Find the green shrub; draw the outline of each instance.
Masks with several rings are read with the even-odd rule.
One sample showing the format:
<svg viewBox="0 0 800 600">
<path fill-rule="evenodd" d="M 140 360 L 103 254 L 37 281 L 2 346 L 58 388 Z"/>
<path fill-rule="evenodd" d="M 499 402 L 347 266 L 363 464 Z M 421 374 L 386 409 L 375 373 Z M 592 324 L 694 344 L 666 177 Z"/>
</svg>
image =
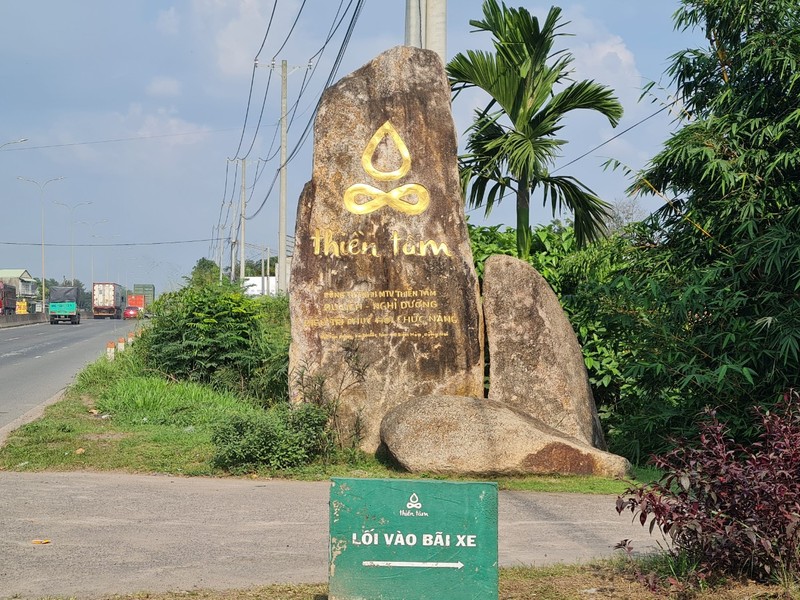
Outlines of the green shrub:
<svg viewBox="0 0 800 600">
<path fill-rule="evenodd" d="M 212 441 L 215 446 L 214 465 L 234 473 L 253 471 L 263 467 L 278 470 L 300 466 L 309 463 L 320 454 L 326 435 L 326 428 L 329 416 L 325 409 L 309 404 L 303 404 L 296 408 L 290 408 L 285 405 L 277 405 L 264 412 L 257 411 L 246 415 L 238 415 L 219 425 L 213 430 Z"/>
<path fill-rule="evenodd" d="M 265 407 L 288 398 L 288 364 L 289 324 L 288 301 L 286 297 L 248 298 L 239 287 L 225 282 L 221 284 L 215 282 L 190 286 L 162 296 L 152 307 L 153 316 L 135 348 L 148 368 L 172 378 L 208 384 L 220 391 L 234 392 L 240 396 L 255 399 Z"/>
<path fill-rule="evenodd" d="M 202 287 L 185 287 L 178 291 L 162 295 L 153 306 L 153 317 L 142 342 L 146 349 L 145 356 L 149 367 L 159 369 L 175 378 L 207 383 L 218 369 L 241 363 L 250 364 L 254 358 L 248 354 L 257 328 L 257 316 L 256 303 L 245 296 L 241 290 L 230 285 L 216 286 L 211 285 Z"/>
</svg>

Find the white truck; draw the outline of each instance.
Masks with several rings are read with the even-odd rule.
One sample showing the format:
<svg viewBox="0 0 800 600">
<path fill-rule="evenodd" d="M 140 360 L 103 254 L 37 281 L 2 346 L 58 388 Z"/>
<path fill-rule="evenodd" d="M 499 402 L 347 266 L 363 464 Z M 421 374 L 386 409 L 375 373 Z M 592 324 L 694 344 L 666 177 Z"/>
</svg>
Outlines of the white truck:
<svg viewBox="0 0 800 600">
<path fill-rule="evenodd" d="M 124 288 L 120 284 L 103 282 L 99 283 L 93 283 L 92 298 L 93 319 L 108 318 L 121 319 L 126 302 L 126 296 Z"/>
</svg>

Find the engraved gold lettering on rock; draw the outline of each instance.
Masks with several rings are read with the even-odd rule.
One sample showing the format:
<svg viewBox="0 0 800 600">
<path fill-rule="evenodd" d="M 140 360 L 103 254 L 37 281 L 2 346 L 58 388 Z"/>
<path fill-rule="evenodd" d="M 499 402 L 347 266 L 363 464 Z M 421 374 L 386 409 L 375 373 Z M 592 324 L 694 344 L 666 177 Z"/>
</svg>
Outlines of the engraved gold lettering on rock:
<svg viewBox="0 0 800 600">
<path fill-rule="evenodd" d="M 345 191 L 343 202 L 346 209 L 353 214 L 362 215 L 368 214 L 386 206 L 405 214 L 416 216 L 426 211 L 430 203 L 430 194 L 424 186 L 414 183 L 402 185 L 386 192 L 368 184 L 358 183 L 351 186 Z M 362 155 L 362 166 L 367 174 L 379 181 L 395 181 L 406 175 L 411 167 L 411 158 L 407 147 L 398 133 L 388 120 L 373 134 Z M 383 139 L 389 137 L 401 156 L 401 166 L 391 171 L 381 171 L 374 166 L 373 159 L 378 146 Z M 409 201 L 415 198 L 415 202 Z"/>
<path fill-rule="evenodd" d="M 373 240 L 362 238 L 363 233 L 359 231 L 343 237 L 337 237 L 337 232 L 330 229 L 315 229 L 313 234 L 309 236 L 312 243 L 312 250 L 314 254 L 339 258 L 347 256 L 366 255 L 376 257 L 381 256 L 377 243 Z M 410 237 L 402 237 L 398 231 L 392 231 L 389 240 L 392 256 L 404 255 L 409 256 L 436 256 L 443 255 L 451 258 L 453 254 L 445 242 L 438 242 L 434 240 L 416 240 Z"/>
</svg>

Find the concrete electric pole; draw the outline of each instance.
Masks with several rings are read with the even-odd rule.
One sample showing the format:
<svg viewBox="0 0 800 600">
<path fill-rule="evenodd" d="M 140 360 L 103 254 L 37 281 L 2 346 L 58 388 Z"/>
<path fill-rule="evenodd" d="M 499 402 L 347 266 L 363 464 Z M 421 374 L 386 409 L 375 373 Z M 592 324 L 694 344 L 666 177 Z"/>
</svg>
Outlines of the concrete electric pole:
<svg viewBox="0 0 800 600">
<path fill-rule="evenodd" d="M 406 12 L 405 45 L 433 50 L 438 54 L 444 63 L 446 63 L 446 0 L 406 0 Z"/>
</svg>

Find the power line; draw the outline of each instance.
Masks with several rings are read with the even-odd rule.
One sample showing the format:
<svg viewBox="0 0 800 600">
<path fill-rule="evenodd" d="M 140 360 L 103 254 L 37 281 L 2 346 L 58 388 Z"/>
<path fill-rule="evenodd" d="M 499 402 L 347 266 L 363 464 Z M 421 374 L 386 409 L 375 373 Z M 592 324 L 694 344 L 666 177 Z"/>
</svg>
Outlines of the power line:
<svg viewBox="0 0 800 600">
<path fill-rule="evenodd" d="M 82 244 L 44 243 L 45 247 L 72 247 L 70 246 L 85 248 L 108 247 L 128 247 L 147 246 L 176 245 L 214 242 L 223 238 L 215 237 L 208 238 L 185 240 L 166 241 L 150 242 L 110 243 Z M 42 242 L 4 242 L 0 241 L 0 245 L 15 246 L 29 246 L 40 247 Z"/>
<path fill-rule="evenodd" d="M 313 58 L 320 55 L 325 49 L 346 16 L 347 8 L 343 14 L 342 9 L 345 0 L 340 0 L 326 38 L 321 47 L 312 57 L 309 61 L 309 67 Z M 249 113 L 252 96 L 255 71 L 258 66 L 258 59 L 266 43 L 272 21 L 272 15 L 268 27 L 254 62 L 253 73 L 248 99 L 247 111 L 242 136 L 236 155 L 238 159 L 243 139 Z M 267 82 L 257 125 L 247 152 L 243 158 L 248 158 L 253 148 L 261 125 L 272 75 L 272 70 Z M 296 101 L 293 103 L 288 127 L 292 126 L 300 101 L 307 86 L 308 70 L 306 70 Z M 274 60 L 287 43 L 299 20 L 307 1 L 304 0 L 296 15 L 293 23 L 283 42 L 273 58 L 273 66 Z M 257 167 L 251 191 L 251 199 L 258 182 L 266 166 L 261 169 Z M 268 154 L 272 153 L 278 129 L 276 123 L 275 130 Z M 277 3 L 277 1 L 273 7 L 273 17 Z M 316 71 L 316 64 L 311 75 Z M 267 161 L 275 156 L 268 156 Z M 350 0 L 349 8 L 354 0 Z M 274 180 L 270 189 L 274 184 Z"/>
<path fill-rule="evenodd" d="M 277 6 L 277 0 L 275 0 L 262 43 L 256 56 L 252 70 L 250 85 L 246 107 L 244 121 L 242 127 L 242 131 L 238 145 L 233 160 L 238 159 L 246 131 L 253 91 L 257 66 L 258 56 L 266 43 L 270 31 Z"/>
<path fill-rule="evenodd" d="M 303 80 L 299 88 L 297 99 L 292 103 L 290 111 L 291 116 L 288 121 L 287 130 L 291 131 L 294 120 L 301 100 L 320 63 L 314 60 L 323 54 L 329 43 L 343 22 L 354 0 L 350 0 L 343 13 L 342 8 L 345 0 L 341 0 L 333 19 L 327 35 L 322 45 L 308 60 L 309 66 L 313 64 L 310 74 L 308 69 L 305 70 Z M 272 160 L 276 157 L 280 149 L 273 151 L 278 130 L 276 123 L 276 129 L 268 150 L 265 162 Z"/>
<path fill-rule="evenodd" d="M 555 169 L 550 173 L 554 173 L 575 163 L 589 155 L 612 141 L 628 132 L 664 111 L 677 104 L 679 100 L 675 100 L 660 109 L 635 123 L 598 145 L 574 159 Z M 515 193 L 513 190 L 498 199 L 495 204 L 501 200 Z M 466 211 L 467 214 L 472 213 L 483 207 L 478 206 Z"/>
<path fill-rule="evenodd" d="M 351 38 L 356 23 L 363 7 L 365 0 L 358 0 L 353 15 L 349 24 L 333 66 L 324 86 L 323 91 L 331 85 L 338 71 Z M 300 140 L 292 151 L 287 159 L 287 164 L 293 159 L 299 150 L 304 144 L 310 131 L 310 129 L 322 99 L 322 93 L 313 113 L 305 127 Z"/>
<path fill-rule="evenodd" d="M 234 159 L 244 159 L 248 158 L 254 146 L 260 127 L 262 121 L 272 77 L 272 70 L 270 72 L 264 92 L 258 120 L 248 149 L 244 156 L 240 156 L 240 153 L 245 132 L 252 98 L 256 71 L 259 65 L 258 60 L 261 52 L 265 46 L 277 5 L 277 0 L 275 1 L 272 12 L 262 44 L 254 60 L 251 81 L 242 133 Z M 287 44 L 303 12 L 307 0 L 303 0 L 300 7 L 290 28 L 278 50 L 273 57 L 273 63 L 277 55 Z"/>
<path fill-rule="evenodd" d="M 365 0 L 358 0 L 355 7 L 348 27 L 341 44 L 336 58 L 322 90 L 329 88 L 335 78 L 344 56 Z M 290 163 L 295 157 L 306 141 L 318 109 L 322 98 L 322 93 L 302 133 L 298 142 L 294 147 L 288 156 L 285 164 Z M 281 168 L 286 165 L 279 165 L 269 189 L 263 200 L 256 211 L 245 219 L 249 220 L 255 218 L 263 209 L 273 190 Z"/>
<path fill-rule="evenodd" d="M 274 62 L 276 58 L 286 45 L 294 30 L 306 4 L 306 0 L 303 0 L 292 25 L 283 42 L 273 56 L 272 61 Z"/>
<path fill-rule="evenodd" d="M 255 144 L 262 121 L 272 77 L 272 72 L 270 71 L 264 93 L 257 123 L 248 149 L 244 156 L 239 157 L 238 154 L 240 147 L 237 151 L 237 157 L 244 159 L 248 158 Z M 254 74 L 258 65 L 257 62 L 254 66 Z M 249 100 L 248 98 L 248 110 L 249 108 Z"/>
<path fill-rule="evenodd" d="M 558 168 L 551 172 L 554 173 L 573 164 L 626 133 L 673 106 L 679 101 L 677 99 L 671 103 L 664 106 L 662 108 L 621 131 L 607 140 L 567 163 L 558 167 Z"/>
<path fill-rule="evenodd" d="M 1 150 L 3 152 L 11 152 L 19 150 L 32 150 L 79 146 L 103 144 L 154 139 L 186 136 L 228 132 L 238 130 L 238 128 L 226 128 L 228 129 L 210 130 L 203 130 L 187 132 L 130 137 L 78 142 L 55 144 L 32 146 L 27 146 L 16 148 L 9 148 Z"/>
<path fill-rule="evenodd" d="M 277 6 L 277 0 L 275 0 L 267 27 L 260 47 L 255 57 L 257 60 L 263 50 L 267 40 L 271 27 Z"/>
</svg>

